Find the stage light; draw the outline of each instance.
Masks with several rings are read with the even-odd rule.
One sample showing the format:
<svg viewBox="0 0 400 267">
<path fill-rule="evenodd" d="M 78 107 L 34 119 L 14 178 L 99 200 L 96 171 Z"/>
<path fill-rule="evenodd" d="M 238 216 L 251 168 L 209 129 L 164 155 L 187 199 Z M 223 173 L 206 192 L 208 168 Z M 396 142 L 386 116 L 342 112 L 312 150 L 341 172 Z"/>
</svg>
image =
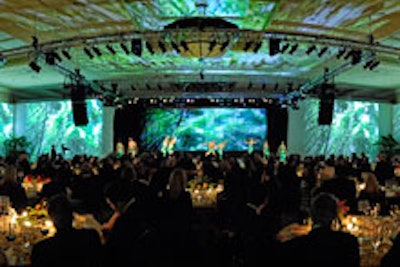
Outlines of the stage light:
<svg viewBox="0 0 400 267">
<path fill-rule="evenodd" d="M 55 58 L 53 53 L 52 52 L 48 52 L 46 53 L 45 54 L 45 62 L 50 65 L 54 65 L 55 63 Z"/>
<path fill-rule="evenodd" d="M 65 58 L 67 58 L 69 60 L 73 59 L 72 58 L 70 54 L 67 50 L 63 49 L 65 50 L 62 50 L 61 52 Z"/>
<path fill-rule="evenodd" d="M 95 53 L 97 56 L 102 56 L 102 53 L 98 47 L 94 46 L 93 45 L 92 49 Z"/>
<path fill-rule="evenodd" d="M 311 46 L 307 49 L 305 53 L 308 55 L 310 55 L 315 49 L 316 51 L 316 45 L 313 45 Z"/>
<path fill-rule="evenodd" d="M 369 67 L 370 70 L 372 70 L 376 68 L 380 63 L 380 61 L 374 61 Z"/>
<path fill-rule="evenodd" d="M 352 65 L 356 65 L 356 64 L 360 63 L 362 55 L 362 54 L 361 50 L 353 50 L 352 53 L 352 59 L 351 63 Z"/>
<path fill-rule="evenodd" d="M 120 43 L 120 46 L 123 51 L 128 55 L 130 54 L 128 53 L 130 53 L 128 48 L 125 43 Z"/>
<path fill-rule="evenodd" d="M 336 57 L 338 58 L 336 59 L 340 59 L 346 52 L 346 48 L 342 48 L 344 47 L 340 48 L 338 53 Z"/>
<path fill-rule="evenodd" d="M 226 49 L 229 45 L 229 40 L 227 40 L 221 44 L 220 51 L 222 51 Z"/>
<path fill-rule="evenodd" d="M 270 38 L 269 41 L 269 55 L 272 56 L 276 55 L 276 54 L 280 53 L 280 44 L 281 40 L 279 39 L 274 38 Z"/>
<path fill-rule="evenodd" d="M 111 54 L 115 55 L 116 53 L 115 49 L 114 48 L 111 44 L 107 44 L 106 47 L 106 48 Z"/>
<path fill-rule="evenodd" d="M 159 47 L 164 54 L 166 51 L 167 51 L 165 45 L 166 44 L 161 41 L 159 41 L 158 44 Z"/>
<path fill-rule="evenodd" d="M 286 52 L 286 51 L 289 47 L 290 46 L 289 43 L 287 43 L 283 45 L 281 51 L 279 52 L 284 53 Z"/>
<path fill-rule="evenodd" d="M 29 67 L 34 71 L 38 73 L 40 72 L 41 68 L 35 61 L 33 61 L 29 63 Z"/>
<path fill-rule="evenodd" d="M 139 57 L 142 55 L 142 40 L 140 39 L 132 39 L 131 42 L 131 49 L 132 53 Z"/>
<path fill-rule="evenodd" d="M 188 45 L 186 41 L 182 40 L 181 43 L 181 45 L 186 52 L 190 50 L 189 49 Z"/>
<path fill-rule="evenodd" d="M 149 42 L 147 42 L 145 43 L 147 50 L 148 50 L 150 54 L 154 54 L 154 52 L 153 48 Z"/>
<path fill-rule="evenodd" d="M 242 49 L 247 52 L 250 48 L 253 43 L 252 41 L 247 41 L 245 44 L 244 48 Z"/>
<path fill-rule="evenodd" d="M 83 49 L 86 55 L 91 59 L 95 58 L 94 57 L 90 50 L 86 47 L 83 48 L 85 49 Z"/>
<path fill-rule="evenodd" d="M 291 55 L 295 53 L 298 48 L 299 45 L 297 43 L 293 45 L 292 46 L 288 53 L 291 54 Z"/>
<path fill-rule="evenodd" d="M 259 51 L 262 46 L 262 41 L 260 41 L 256 43 L 253 49 L 253 52 L 256 53 Z"/>
<path fill-rule="evenodd" d="M 215 39 L 211 41 L 209 45 L 209 52 L 211 53 L 217 44 L 216 40 Z"/>
<path fill-rule="evenodd" d="M 319 57 L 323 56 L 327 51 L 328 49 L 328 47 L 324 47 L 319 51 L 318 56 Z"/>
<path fill-rule="evenodd" d="M 174 50 L 179 53 L 180 52 L 179 47 L 174 41 L 171 41 L 171 45 Z"/>
</svg>

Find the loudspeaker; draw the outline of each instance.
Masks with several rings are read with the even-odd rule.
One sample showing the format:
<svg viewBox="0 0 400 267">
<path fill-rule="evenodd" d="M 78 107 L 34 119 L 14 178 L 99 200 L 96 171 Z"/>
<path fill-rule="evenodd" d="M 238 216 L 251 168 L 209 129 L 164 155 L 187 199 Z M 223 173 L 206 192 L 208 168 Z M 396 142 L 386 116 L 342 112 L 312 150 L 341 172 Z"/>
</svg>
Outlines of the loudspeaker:
<svg viewBox="0 0 400 267">
<path fill-rule="evenodd" d="M 318 124 L 321 125 L 330 125 L 332 122 L 333 117 L 334 101 L 334 94 L 327 94 L 320 97 L 319 109 Z"/>
<path fill-rule="evenodd" d="M 77 102 L 72 102 L 73 112 L 73 118 L 75 126 L 86 126 L 88 123 L 87 109 L 86 102 L 84 101 L 81 101 Z"/>
</svg>

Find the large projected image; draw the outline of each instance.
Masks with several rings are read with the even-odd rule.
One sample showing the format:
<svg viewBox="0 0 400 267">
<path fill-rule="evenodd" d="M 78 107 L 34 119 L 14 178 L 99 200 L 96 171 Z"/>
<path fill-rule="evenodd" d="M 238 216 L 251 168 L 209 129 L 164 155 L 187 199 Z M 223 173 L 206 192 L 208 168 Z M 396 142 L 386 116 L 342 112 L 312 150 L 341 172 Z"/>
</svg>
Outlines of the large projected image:
<svg viewBox="0 0 400 267">
<path fill-rule="evenodd" d="M 51 149 L 51 145 L 55 145 L 57 152 L 63 154 L 61 147 L 63 145 L 70 149 L 63 156 L 70 158 L 77 154 L 83 154 L 99 156 L 101 152 L 103 124 L 102 113 L 102 103 L 97 100 L 86 100 L 87 106 L 87 111 L 89 122 L 87 126 L 76 127 L 73 121 L 71 101 L 59 101 L 17 104 L 19 112 L 24 114 L 23 118 L 24 126 L 22 124 L 24 135 L 31 144 L 29 151 L 32 160 L 43 154 L 49 153 Z"/>
<path fill-rule="evenodd" d="M 176 137 L 176 144 L 174 149 L 178 151 L 202 151 L 207 150 L 207 143 L 213 140 L 217 143 L 227 142 L 224 150 L 229 151 L 243 151 L 247 150 L 247 141 L 252 138 L 258 141 L 254 147 L 256 150 L 261 149 L 262 143 L 267 135 L 267 113 L 266 109 L 256 108 L 195 108 L 167 109 L 155 108 L 146 110 L 146 116 L 145 128 L 141 136 L 141 142 L 145 149 L 150 150 L 155 150 L 159 149 L 165 136 Z"/>
<path fill-rule="evenodd" d="M 319 102 L 315 99 L 310 99 L 305 101 L 301 108 L 303 116 L 303 120 L 306 125 L 306 140 L 305 154 L 310 155 L 342 155 L 349 156 L 353 153 L 357 153 L 358 155 L 362 152 L 366 153 L 370 159 L 375 159 L 379 148 L 374 144 L 379 138 L 378 116 L 379 108 L 378 103 L 354 101 L 335 100 L 333 119 L 332 124 L 325 126 L 318 125 L 318 116 Z"/>
<path fill-rule="evenodd" d="M 5 103 L 1 103 L 0 120 L 0 143 L 4 144 L 5 141 L 13 136 L 13 105 L 12 105 Z M 0 155 L 5 155 L 6 151 L 5 147 L 6 146 L 2 145 L 0 147 Z"/>
</svg>

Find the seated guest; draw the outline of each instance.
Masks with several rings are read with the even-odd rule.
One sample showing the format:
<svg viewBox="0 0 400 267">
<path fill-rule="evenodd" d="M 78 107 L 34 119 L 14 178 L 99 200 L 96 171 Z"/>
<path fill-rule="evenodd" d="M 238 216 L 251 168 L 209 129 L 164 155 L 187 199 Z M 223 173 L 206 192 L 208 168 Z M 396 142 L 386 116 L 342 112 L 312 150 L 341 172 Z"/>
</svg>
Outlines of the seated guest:
<svg viewBox="0 0 400 267">
<path fill-rule="evenodd" d="M 88 229 L 75 229 L 72 227 L 73 221 L 73 211 L 70 203 L 64 194 L 59 194 L 50 198 L 48 202 L 48 213 L 56 228 L 56 234 L 52 237 L 40 241 L 33 246 L 31 257 L 31 267 L 77 266 L 100 266 L 101 261 L 99 256 L 102 249 L 100 237 L 96 230 Z"/>
<path fill-rule="evenodd" d="M 104 266 L 139 266 L 143 267 L 150 266 L 150 263 L 155 260 L 153 247 L 155 243 L 153 238 L 155 232 L 149 218 L 149 208 L 144 198 L 142 198 L 142 192 L 136 192 L 138 190 L 132 182 L 125 179 L 119 179 L 107 187 L 105 196 L 108 202 L 114 209 L 120 213 L 113 224 L 112 228 L 108 234 L 105 246 Z"/>
<path fill-rule="evenodd" d="M 396 267 L 400 266 L 400 234 L 398 234 L 393 242 L 393 244 L 391 248 L 389 250 L 383 257 L 381 260 L 380 265 L 382 267 Z"/>
<path fill-rule="evenodd" d="M 360 203 L 360 201 L 365 201 L 369 207 L 373 207 L 378 204 L 381 208 L 386 209 L 386 202 L 385 193 L 384 191 L 380 189 L 380 186 L 378 181 L 377 178 L 374 173 L 370 172 L 367 172 L 363 175 L 365 180 L 365 185 L 366 185 L 364 189 L 360 191 L 360 193 L 358 197 L 358 203 Z"/>
<path fill-rule="evenodd" d="M 337 219 L 338 207 L 338 200 L 334 195 L 322 192 L 313 198 L 311 205 L 311 209 L 312 229 L 308 234 L 294 238 L 282 243 L 281 259 L 285 264 L 281 264 L 284 266 L 309 266 L 360 266 L 360 253 L 358 241 L 356 237 L 348 233 L 337 231 L 332 229 L 332 222 Z"/>
<path fill-rule="evenodd" d="M 5 195 L 10 197 L 11 206 L 19 213 L 27 206 L 28 199 L 25 191 L 21 184 L 17 180 L 17 168 L 13 165 L 8 165 L 5 170 L 2 181 L 0 185 L 0 195 Z"/>
</svg>

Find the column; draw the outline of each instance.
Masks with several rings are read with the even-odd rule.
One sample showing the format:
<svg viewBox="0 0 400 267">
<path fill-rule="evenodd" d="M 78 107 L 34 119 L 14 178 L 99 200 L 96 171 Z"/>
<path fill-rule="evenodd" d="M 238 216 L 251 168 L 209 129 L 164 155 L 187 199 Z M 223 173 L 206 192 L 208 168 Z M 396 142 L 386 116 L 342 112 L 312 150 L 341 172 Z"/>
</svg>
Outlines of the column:
<svg viewBox="0 0 400 267">
<path fill-rule="evenodd" d="M 115 107 L 105 106 L 103 106 L 103 122 L 102 143 L 102 157 L 104 157 L 108 155 L 114 151 L 114 125 Z"/>
<path fill-rule="evenodd" d="M 299 101 L 299 109 L 295 110 L 289 107 L 288 114 L 288 131 L 287 146 L 289 154 L 299 154 L 302 156 L 304 156 L 306 152 L 305 149 L 305 142 L 306 138 L 305 137 L 306 133 L 305 128 L 307 124 L 304 120 L 305 116 L 304 117 L 303 113 L 306 109 L 304 107 L 307 101 Z"/>
</svg>

